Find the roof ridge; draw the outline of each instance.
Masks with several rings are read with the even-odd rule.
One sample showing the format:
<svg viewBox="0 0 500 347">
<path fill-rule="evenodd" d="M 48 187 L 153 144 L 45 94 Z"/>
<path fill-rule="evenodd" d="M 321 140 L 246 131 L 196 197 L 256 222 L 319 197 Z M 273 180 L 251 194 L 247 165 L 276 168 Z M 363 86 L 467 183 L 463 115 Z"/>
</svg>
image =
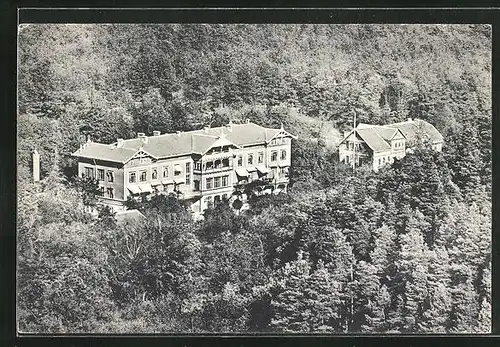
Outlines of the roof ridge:
<svg viewBox="0 0 500 347">
<path fill-rule="evenodd" d="M 191 136 L 196 135 L 201 136 L 208 137 L 216 139 L 219 137 L 217 136 L 204 133 L 191 133 Z M 196 130 L 199 131 L 201 130 Z M 214 129 L 213 127 L 212 129 Z"/>
<path fill-rule="evenodd" d="M 375 134 L 383 141 L 388 145 L 390 146 L 390 145 L 382 136 L 381 137 L 379 133 L 375 131 Z"/>
</svg>

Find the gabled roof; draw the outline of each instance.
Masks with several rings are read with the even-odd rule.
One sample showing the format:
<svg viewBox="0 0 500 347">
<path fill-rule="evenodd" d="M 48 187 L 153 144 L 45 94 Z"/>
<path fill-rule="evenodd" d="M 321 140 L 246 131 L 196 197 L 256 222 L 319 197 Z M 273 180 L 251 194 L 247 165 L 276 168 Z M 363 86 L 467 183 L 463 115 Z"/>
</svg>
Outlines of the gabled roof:
<svg viewBox="0 0 500 347">
<path fill-rule="evenodd" d="M 433 125 L 425 121 L 418 119 L 403 122 L 390 124 L 382 126 L 362 123 L 358 124 L 356 128 L 349 133 L 339 144 L 343 143 L 354 131 L 370 148 L 376 152 L 383 152 L 391 149 L 390 141 L 399 133 L 403 135 L 409 143 L 413 143 L 417 140 L 419 128 L 421 129 L 431 142 L 442 142 L 443 138 Z"/>
<path fill-rule="evenodd" d="M 140 148 L 154 157 L 160 158 L 183 155 L 198 154 L 202 154 L 218 142 L 220 138 L 224 138 L 224 143 L 231 144 L 238 146 L 245 146 L 267 142 L 284 129 L 278 129 L 266 128 L 253 123 L 246 123 L 242 124 L 232 124 L 228 126 L 209 128 L 185 132 L 167 134 L 155 136 L 149 136 L 145 139 L 140 138 L 136 138 L 124 140 L 121 147 L 117 147 L 117 142 L 110 145 L 90 142 L 82 148 L 73 153 L 74 156 L 106 160 L 116 162 L 124 163 L 130 159 Z M 293 137 L 294 136 L 286 132 L 285 135 Z"/>
<path fill-rule="evenodd" d="M 386 151 L 391 149 L 391 147 L 382 136 L 380 136 L 376 128 L 359 129 L 356 129 L 356 131 L 359 135 L 371 149 L 375 151 L 375 152 Z"/>
<path fill-rule="evenodd" d="M 387 126 L 396 128 L 400 130 L 404 135 L 408 141 L 413 142 L 417 140 L 419 130 L 420 128 L 427 137 L 428 135 L 428 140 L 432 143 L 443 142 L 443 137 L 435 127 L 431 124 L 423 120 L 415 119 L 416 120 L 402 122 L 398 123 L 394 123 Z"/>
</svg>

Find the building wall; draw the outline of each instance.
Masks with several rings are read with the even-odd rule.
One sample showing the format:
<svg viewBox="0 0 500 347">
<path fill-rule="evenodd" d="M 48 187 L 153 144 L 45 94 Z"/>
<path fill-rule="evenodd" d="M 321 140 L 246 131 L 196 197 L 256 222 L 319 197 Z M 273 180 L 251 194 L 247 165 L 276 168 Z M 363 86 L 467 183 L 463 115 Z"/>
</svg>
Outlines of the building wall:
<svg viewBox="0 0 500 347">
<path fill-rule="evenodd" d="M 104 170 L 104 180 L 99 180 L 99 186 L 104 188 L 104 197 L 107 197 L 107 188 L 113 188 L 113 192 L 114 198 L 107 198 L 111 201 L 124 201 L 124 191 L 123 166 L 121 163 L 117 163 L 99 160 L 96 160 L 84 158 L 80 158 L 78 165 L 78 176 L 82 177 L 85 172 L 85 168 L 92 168 L 94 171 L 94 178 L 98 179 L 98 170 Z M 112 172 L 114 177 L 113 182 L 109 182 L 107 175 L 107 172 Z"/>
<path fill-rule="evenodd" d="M 375 152 L 372 159 L 373 159 L 372 163 L 374 172 L 375 171 L 377 171 L 382 167 L 389 164 L 393 163 L 394 159 L 394 154 L 391 149 L 390 151 L 380 152 Z"/>
<path fill-rule="evenodd" d="M 141 163 L 141 158 L 135 158 L 127 163 L 124 168 L 125 182 L 125 201 L 131 194 L 127 187 L 131 185 L 136 185 L 142 183 L 148 183 L 158 188 L 159 192 L 173 192 L 174 188 L 182 193 L 191 192 L 193 185 L 193 159 L 189 156 L 183 156 L 156 160 L 145 157 Z M 186 180 L 186 163 L 190 163 L 191 167 L 191 178 L 189 184 L 184 183 L 179 185 L 169 184 L 165 187 L 161 184 L 162 180 L 172 180 L 177 179 Z M 141 172 L 146 172 L 146 181 L 142 182 L 140 180 L 140 176 Z M 180 166 L 180 171 L 178 175 L 175 175 L 174 171 L 174 167 L 176 164 Z M 157 178 L 153 180 L 152 175 L 153 169 L 157 169 Z M 131 173 L 135 173 L 135 182 L 130 182 L 130 177 Z M 167 168 L 168 177 L 163 177 L 164 168 Z"/>
</svg>

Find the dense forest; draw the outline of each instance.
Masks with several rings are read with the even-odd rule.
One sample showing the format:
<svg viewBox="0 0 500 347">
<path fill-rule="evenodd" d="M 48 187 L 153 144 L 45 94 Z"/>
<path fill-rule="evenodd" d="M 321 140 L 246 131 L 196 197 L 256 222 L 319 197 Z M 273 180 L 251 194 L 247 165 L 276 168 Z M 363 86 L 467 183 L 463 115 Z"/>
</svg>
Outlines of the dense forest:
<svg viewBox="0 0 500 347">
<path fill-rule="evenodd" d="M 18 30 L 18 329 L 25 332 L 266 332 L 397 333 L 490 332 L 491 315 L 491 27 L 483 25 L 21 25 Z M 300 138 L 293 141 L 289 193 L 251 198 L 249 211 L 234 211 L 226 201 L 206 211 L 204 220 L 193 220 L 184 202 L 171 195 L 134 204 L 146 217 L 146 222 L 118 223 L 108 208 L 101 209 L 97 219 L 85 211 L 96 201 L 82 183 L 74 179 L 74 163 L 69 154 L 78 148 L 82 133 L 89 133 L 93 140 L 109 143 L 142 132 L 187 130 L 246 119 L 270 127 L 283 127 Z M 414 117 L 433 123 L 446 139 L 442 154 L 421 145 L 414 152 L 377 173 L 363 167 L 354 171 L 338 161 L 335 146 L 341 132 L 350 129 L 354 112 L 360 122 L 382 124 Z M 31 154 L 35 146 L 41 154 L 41 183 L 31 182 Z"/>
</svg>

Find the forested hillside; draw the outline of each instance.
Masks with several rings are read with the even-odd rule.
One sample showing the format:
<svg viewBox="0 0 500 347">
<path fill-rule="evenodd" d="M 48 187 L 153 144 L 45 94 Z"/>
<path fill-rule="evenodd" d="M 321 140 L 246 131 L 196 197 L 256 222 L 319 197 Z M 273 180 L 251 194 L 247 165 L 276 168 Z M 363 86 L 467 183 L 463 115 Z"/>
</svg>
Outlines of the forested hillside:
<svg viewBox="0 0 500 347">
<path fill-rule="evenodd" d="M 54 332 L 204 332 L 208 331 L 323 332 L 487 332 L 491 325 L 491 27 L 480 25 L 175 25 L 24 25 L 19 28 L 18 109 L 18 294 L 19 328 L 23 331 Z M 73 164 L 69 154 L 78 148 L 81 131 L 88 131 L 95 141 L 109 142 L 134 136 L 138 132 L 189 130 L 247 119 L 265 126 L 283 127 L 300 138 L 293 142 L 290 194 L 252 198 L 249 212 L 234 211 L 225 203 L 207 211 L 203 221 L 193 221 L 183 202 L 171 196 L 136 205 L 147 217 L 147 223 L 118 225 L 107 209 L 95 221 L 84 210 L 90 200 L 73 178 Z M 445 138 L 443 153 L 435 153 L 424 146 L 377 174 L 363 167 L 355 172 L 338 162 L 334 146 L 342 131 L 350 129 L 354 112 L 359 122 L 380 124 L 412 118 L 424 119 L 435 125 Z M 42 184 L 35 186 L 31 181 L 31 152 L 35 146 L 41 154 Z"/>
</svg>

